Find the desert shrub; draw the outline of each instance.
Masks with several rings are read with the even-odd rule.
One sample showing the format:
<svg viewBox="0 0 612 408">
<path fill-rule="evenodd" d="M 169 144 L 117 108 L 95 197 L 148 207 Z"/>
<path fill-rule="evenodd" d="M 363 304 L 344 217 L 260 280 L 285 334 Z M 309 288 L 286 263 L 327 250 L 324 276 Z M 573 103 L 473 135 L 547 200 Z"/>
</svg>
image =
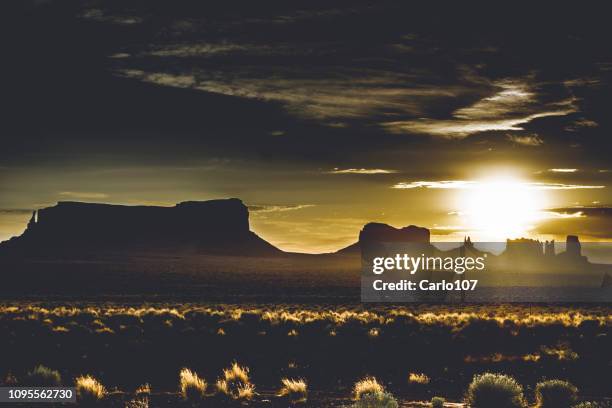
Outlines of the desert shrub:
<svg viewBox="0 0 612 408">
<path fill-rule="evenodd" d="M 217 389 L 220 395 L 236 400 L 249 400 L 253 398 L 255 394 L 255 387 L 250 381 L 248 368 L 241 366 L 235 361 L 230 368 L 224 369 L 222 378 L 219 379 L 216 384 Z"/>
<path fill-rule="evenodd" d="M 286 398 L 293 402 L 303 402 L 307 400 L 307 383 L 302 379 L 293 380 L 295 379 L 282 378 L 282 386 L 277 396 Z"/>
<path fill-rule="evenodd" d="M 578 389 L 569 382 L 560 380 L 549 380 L 537 383 L 535 390 L 536 401 L 537 407 L 544 408 L 569 408 L 576 402 Z"/>
<path fill-rule="evenodd" d="M 105 387 L 96 379 L 91 375 L 76 377 L 75 385 L 76 389 L 77 399 L 81 404 L 86 405 L 92 404 L 96 403 L 100 401 L 106 396 L 107 392 Z"/>
<path fill-rule="evenodd" d="M 383 392 L 374 394 L 364 394 L 361 399 L 355 402 L 352 406 L 352 408 L 398 408 L 398 403 L 394 396 L 388 392 L 384 391 Z"/>
<path fill-rule="evenodd" d="M 180 380 L 179 384 L 181 397 L 185 400 L 194 402 L 202 400 L 204 398 L 207 387 L 207 382 L 201 378 L 193 371 L 184 367 L 180 372 L 179 376 Z"/>
<path fill-rule="evenodd" d="M 445 399 L 441 397 L 433 397 L 431 400 L 431 404 L 432 408 L 443 408 L 445 401 Z"/>
<path fill-rule="evenodd" d="M 486 373 L 474 376 L 472 383 L 469 386 L 466 397 L 466 401 L 471 408 L 489 408 L 493 407 L 500 408 L 522 408 L 526 406 L 522 386 L 512 377 L 500 374 Z"/>
<path fill-rule="evenodd" d="M 398 408 L 398 403 L 391 393 L 385 391 L 384 387 L 373 377 L 367 377 L 355 383 L 353 391 L 355 402 L 351 408 Z"/>
<path fill-rule="evenodd" d="M 38 365 L 31 371 L 27 373 L 26 383 L 29 385 L 36 386 L 51 387 L 60 386 L 62 381 L 61 378 L 61 374 L 57 371 L 41 365 Z"/>
</svg>

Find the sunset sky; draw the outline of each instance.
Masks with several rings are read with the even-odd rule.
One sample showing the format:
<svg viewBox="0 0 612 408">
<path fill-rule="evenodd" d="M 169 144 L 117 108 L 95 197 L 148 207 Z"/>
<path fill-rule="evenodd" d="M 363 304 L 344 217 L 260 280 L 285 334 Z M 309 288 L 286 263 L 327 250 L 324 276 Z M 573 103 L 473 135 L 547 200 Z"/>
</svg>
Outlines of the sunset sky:
<svg viewBox="0 0 612 408">
<path fill-rule="evenodd" d="M 201 1 L 148 0 L 24 1 L 14 2 L 15 18 L 5 26 L 10 39 L 4 77 L 10 82 L 3 94 L 10 104 L 3 114 L 0 153 L 0 241 L 22 232 L 32 210 L 68 200 L 128 204 L 172 205 L 180 201 L 238 197 L 251 208 L 251 228 L 280 249 L 310 252 L 334 251 L 355 241 L 363 224 L 374 220 L 400 226 L 415 224 L 431 228 L 434 240 L 456 240 L 470 234 L 476 240 L 501 240 L 507 237 L 561 238 L 568 233 L 580 234 L 582 240 L 612 240 L 612 92 L 612 47 L 608 14 L 591 5 L 587 8 L 518 7 L 515 3 L 485 7 L 438 3 L 417 7 L 402 1 L 353 1 L 265 2 L 227 1 L 213 6 Z"/>
</svg>

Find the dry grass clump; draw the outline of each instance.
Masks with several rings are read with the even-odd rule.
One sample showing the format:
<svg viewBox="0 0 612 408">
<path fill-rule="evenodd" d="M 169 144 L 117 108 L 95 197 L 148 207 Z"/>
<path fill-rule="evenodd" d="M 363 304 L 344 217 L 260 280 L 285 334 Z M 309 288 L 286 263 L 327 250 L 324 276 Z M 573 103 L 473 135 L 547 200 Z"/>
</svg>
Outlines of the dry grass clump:
<svg viewBox="0 0 612 408">
<path fill-rule="evenodd" d="M 32 386 L 53 387 L 61 386 L 62 381 L 61 374 L 57 371 L 49 368 L 42 365 L 37 365 L 32 371 L 28 372 L 26 380 L 27 384 Z"/>
<path fill-rule="evenodd" d="M 426 374 L 422 373 L 409 373 L 409 377 L 408 379 L 409 383 L 413 384 L 417 384 L 426 385 L 430 383 L 430 379 Z"/>
<path fill-rule="evenodd" d="M 576 402 L 578 391 L 576 387 L 567 381 L 557 380 L 549 380 L 538 383 L 535 389 L 536 403 L 536 407 L 541 408 L 569 408 Z"/>
<path fill-rule="evenodd" d="M 235 361 L 229 368 L 224 369 L 222 378 L 219 379 L 216 384 L 217 389 L 220 394 L 235 400 L 251 400 L 255 395 L 255 386 L 251 383 L 249 375 L 249 368 L 241 366 Z"/>
<path fill-rule="evenodd" d="M 205 396 L 205 393 L 208 385 L 206 381 L 198 376 L 195 372 L 186 368 L 181 369 L 179 376 L 180 380 L 179 386 L 180 388 L 180 395 L 184 400 L 193 402 L 202 400 Z"/>
<path fill-rule="evenodd" d="M 96 379 L 90 375 L 80 376 L 76 378 L 75 383 L 77 398 L 79 402 L 86 405 L 96 403 L 104 399 L 107 394 L 106 388 Z"/>
<path fill-rule="evenodd" d="M 370 394 L 379 394 L 384 393 L 385 389 L 374 377 L 366 377 L 355 384 L 353 390 L 353 396 L 355 400 L 360 400 L 364 396 Z"/>
<path fill-rule="evenodd" d="M 306 381 L 302 379 L 294 379 L 284 378 L 281 380 L 282 386 L 278 393 L 278 397 L 283 397 L 289 399 L 292 403 L 305 402 L 307 399 L 307 394 L 308 394 Z"/>
</svg>

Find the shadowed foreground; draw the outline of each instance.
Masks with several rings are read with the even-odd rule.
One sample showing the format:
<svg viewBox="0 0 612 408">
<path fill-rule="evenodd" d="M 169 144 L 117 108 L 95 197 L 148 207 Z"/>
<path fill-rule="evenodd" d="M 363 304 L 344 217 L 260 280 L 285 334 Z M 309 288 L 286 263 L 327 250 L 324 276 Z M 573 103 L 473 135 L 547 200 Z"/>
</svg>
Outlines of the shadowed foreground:
<svg viewBox="0 0 612 408">
<path fill-rule="evenodd" d="M 35 365 L 42 364 L 60 371 L 64 384 L 71 384 L 78 375 L 91 374 L 100 380 L 111 393 L 107 398 L 121 402 L 143 383 L 150 383 L 154 394 L 151 401 L 164 406 L 165 400 L 177 400 L 179 370 L 184 367 L 192 369 L 212 385 L 233 360 L 248 367 L 257 395 L 254 401 L 270 406 L 265 400 L 279 388 L 281 378 L 305 378 L 312 398 L 338 398 L 339 404 L 348 402 L 354 382 L 367 375 L 376 376 L 401 401 L 426 401 L 439 394 L 452 401 L 460 401 L 474 374 L 489 371 L 512 375 L 525 386 L 528 399 L 534 384 L 544 378 L 561 378 L 572 382 L 579 388 L 581 396 L 592 398 L 610 397 L 612 313 L 608 307 L 485 306 L 455 307 L 444 306 L 366 307 L 361 305 L 205 304 L 36 303 L 16 302 L 2 305 L 0 312 L 0 330 L 8 334 L 0 339 L 0 376 L 20 382 Z M 332 402 L 326 402 L 319 406 L 334 406 Z"/>
</svg>

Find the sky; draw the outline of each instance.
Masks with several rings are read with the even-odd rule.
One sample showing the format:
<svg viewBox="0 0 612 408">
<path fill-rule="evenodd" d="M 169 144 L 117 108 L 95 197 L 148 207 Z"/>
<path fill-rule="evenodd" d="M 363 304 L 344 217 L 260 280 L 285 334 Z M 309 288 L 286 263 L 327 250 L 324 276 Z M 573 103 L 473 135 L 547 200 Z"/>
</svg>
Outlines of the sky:
<svg viewBox="0 0 612 408">
<path fill-rule="evenodd" d="M 560 4 L 522 7 L 516 1 L 491 5 L 428 2 L 420 5 L 399 1 L 224 2 L 215 5 L 193 0 L 98 0 L 80 1 L 10 0 L 3 6 L 13 18 L 2 25 L 9 42 L 2 70 L 7 81 L 0 150 L 0 241 L 22 232 L 33 210 L 64 201 L 173 205 L 179 201 L 237 197 L 249 205 L 252 230 L 284 250 L 306 252 L 331 252 L 354 242 L 365 222 L 378 221 L 399 227 L 414 224 L 431 228 L 434 240 L 502 240 L 508 237 L 563 238 L 567 233 L 578 234 L 583 241 L 612 240 L 611 92 L 612 54 L 607 14 L 595 6 L 566 8 Z"/>
</svg>

